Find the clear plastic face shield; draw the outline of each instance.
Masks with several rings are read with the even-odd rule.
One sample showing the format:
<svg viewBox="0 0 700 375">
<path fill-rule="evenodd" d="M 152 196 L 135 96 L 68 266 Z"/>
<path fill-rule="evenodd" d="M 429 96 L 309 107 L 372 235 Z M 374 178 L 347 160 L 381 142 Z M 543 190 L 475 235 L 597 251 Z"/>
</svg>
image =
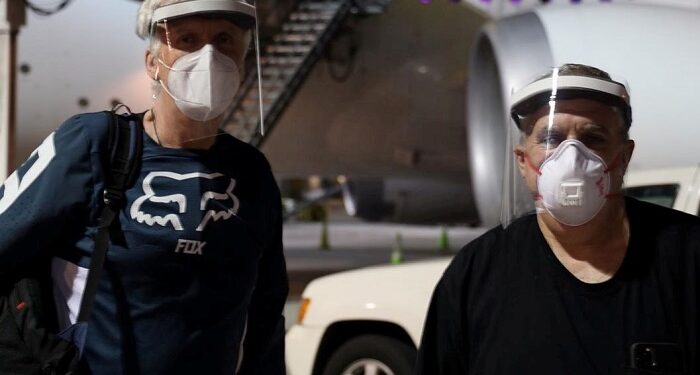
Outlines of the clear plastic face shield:
<svg viewBox="0 0 700 375">
<path fill-rule="evenodd" d="M 203 126 L 212 131 L 201 133 L 193 140 L 220 135 L 219 128 L 237 136 L 241 125 L 233 119 L 233 112 L 242 106 L 255 107 L 252 112 L 257 114 L 255 128 L 262 132 L 264 128 L 260 78 L 260 62 L 258 48 L 256 8 L 252 5 L 239 0 L 188 0 L 162 6 L 154 10 L 150 25 L 149 42 L 155 57 L 155 79 L 158 86 L 154 94 L 154 101 L 163 100 L 172 101 L 172 105 L 158 107 L 179 111 L 198 126 Z M 159 114 L 154 112 L 157 121 Z"/>
<path fill-rule="evenodd" d="M 593 72 L 606 73 L 590 67 L 572 69 L 568 66 L 552 69 L 551 73 L 514 89 L 511 98 L 511 116 L 514 122 L 509 129 L 501 220 L 504 227 L 528 213 L 547 214 L 566 226 L 580 226 L 590 221 L 600 212 L 607 200 L 620 198 L 622 181 L 633 147 L 628 138 L 628 130 L 631 123 L 631 109 L 628 91 L 623 81 L 596 76 Z"/>
</svg>

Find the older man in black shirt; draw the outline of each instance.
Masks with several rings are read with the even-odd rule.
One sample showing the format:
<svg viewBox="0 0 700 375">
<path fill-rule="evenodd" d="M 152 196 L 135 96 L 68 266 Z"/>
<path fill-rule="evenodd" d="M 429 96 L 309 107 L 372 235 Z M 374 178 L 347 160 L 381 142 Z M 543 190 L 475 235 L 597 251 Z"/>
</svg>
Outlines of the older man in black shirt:
<svg viewBox="0 0 700 375">
<path fill-rule="evenodd" d="M 698 372 L 698 282 L 700 278 L 700 218 L 621 196 L 620 189 L 635 144 L 626 136 L 632 119 L 626 88 L 596 68 L 568 63 L 514 94 L 512 111 L 523 140 L 514 150 L 518 168 L 535 201 L 536 213 L 517 217 L 508 226 L 495 228 L 466 246 L 450 265 L 436 287 L 426 322 L 417 364 L 417 374 L 694 374 Z"/>
</svg>

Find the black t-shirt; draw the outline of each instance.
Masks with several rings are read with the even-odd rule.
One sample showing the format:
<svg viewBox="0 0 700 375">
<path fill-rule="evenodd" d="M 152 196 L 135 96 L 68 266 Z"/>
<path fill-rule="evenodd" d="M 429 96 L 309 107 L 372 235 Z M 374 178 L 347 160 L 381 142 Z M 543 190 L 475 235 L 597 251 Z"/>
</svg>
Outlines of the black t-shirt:
<svg viewBox="0 0 700 375">
<path fill-rule="evenodd" d="M 700 219 L 683 213 L 627 198 L 627 211 L 630 221 L 630 243 L 621 267 L 611 280 L 596 284 L 586 284 L 568 272 L 551 251 L 540 231 L 534 215 L 522 218 L 505 229 L 495 228 L 463 248 L 450 265 L 436 287 L 426 320 L 417 366 L 417 374 L 652 374 L 669 373 L 696 374 L 698 370 L 698 283 L 700 279 Z"/>
</svg>

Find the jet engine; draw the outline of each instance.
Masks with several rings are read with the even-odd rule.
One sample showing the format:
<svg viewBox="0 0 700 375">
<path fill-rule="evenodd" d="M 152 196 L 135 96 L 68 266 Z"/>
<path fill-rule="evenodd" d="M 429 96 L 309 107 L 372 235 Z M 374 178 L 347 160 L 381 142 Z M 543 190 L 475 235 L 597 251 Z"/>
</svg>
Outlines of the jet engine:
<svg viewBox="0 0 700 375">
<path fill-rule="evenodd" d="M 419 178 L 399 178 L 386 177 L 382 178 L 354 178 L 341 182 L 343 199 L 346 210 L 351 216 L 356 216 L 369 221 L 386 221 L 406 223 L 448 223 L 469 221 L 465 213 L 473 211 L 468 194 L 465 194 L 466 178 L 462 181 Z"/>
</svg>

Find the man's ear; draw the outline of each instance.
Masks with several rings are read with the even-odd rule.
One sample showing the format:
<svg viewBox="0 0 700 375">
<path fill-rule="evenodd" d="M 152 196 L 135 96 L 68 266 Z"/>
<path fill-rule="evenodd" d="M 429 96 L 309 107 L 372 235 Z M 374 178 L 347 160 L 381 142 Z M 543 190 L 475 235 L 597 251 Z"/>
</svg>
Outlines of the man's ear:
<svg viewBox="0 0 700 375">
<path fill-rule="evenodd" d="M 513 151 L 516 159 L 521 176 L 525 177 L 526 170 L 527 166 L 527 162 L 525 152 L 525 148 L 521 145 L 519 144 L 515 146 L 514 151 Z"/>
<path fill-rule="evenodd" d="M 633 140 L 629 139 L 625 141 L 622 152 L 622 156 L 623 170 L 622 169 L 623 174 L 625 174 L 629 165 L 635 146 L 635 142 Z"/>
<path fill-rule="evenodd" d="M 151 49 L 146 49 L 145 56 L 145 68 L 148 75 L 152 80 L 159 80 L 158 72 L 159 74 L 159 65 L 156 58 L 156 55 L 149 50 Z"/>
</svg>

